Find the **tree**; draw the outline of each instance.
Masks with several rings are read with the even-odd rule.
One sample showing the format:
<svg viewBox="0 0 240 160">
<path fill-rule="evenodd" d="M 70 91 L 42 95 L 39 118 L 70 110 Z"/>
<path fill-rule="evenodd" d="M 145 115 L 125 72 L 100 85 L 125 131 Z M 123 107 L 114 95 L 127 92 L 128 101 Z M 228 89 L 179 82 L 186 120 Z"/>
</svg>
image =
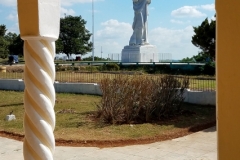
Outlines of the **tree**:
<svg viewBox="0 0 240 160">
<path fill-rule="evenodd" d="M 201 49 L 203 53 L 207 54 L 208 55 L 214 60 L 215 58 L 215 49 L 216 35 L 215 30 L 216 32 L 216 20 L 211 20 L 211 22 L 209 22 L 207 18 L 202 22 L 202 24 L 201 25 L 197 27 L 193 27 L 195 33 L 196 34 L 192 36 L 192 44 Z"/>
<path fill-rule="evenodd" d="M 12 55 L 23 55 L 23 42 L 24 42 L 20 37 L 20 35 L 18 35 L 15 33 L 8 32 L 6 35 L 6 32 L 7 30 L 5 25 L 0 25 L 0 57 L 3 58 L 7 58 L 9 54 Z"/>
<path fill-rule="evenodd" d="M 3 25 L 0 25 L 0 37 L 3 37 L 6 33 L 7 30 L 5 25 L 1 24 Z"/>
<path fill-rule="evenodd" d="M 5 39 L 4 35 L 5 36 L 7 30 L 5 25 L 0 25 L 0 58 L 5 58 L 3 59 L 7 58 L 8 52 L 8 48 L 9 42 Z"/>
<path fill-rule="evenodd" d="M 5 37 L 0 36 L 0 58 L 4 58 L 3 59 L 7 58 L 8 54 L 9 50 L 8 52 L 8 42 L 3 38 Z"/>
<path fill-rule="evenodd" d="M 13 43 L 14 39 L 18 36 L 17 35 L 16 33 L 8 32 L 8 33 L 4 35 L 5 40 L 6 40 L 11 43 Z"/>
<path fill-rule="evenodd" d="M 91 42 L 89 42 L 91 35 L 89 31 L 85 28 L 86 21 L 79 16 L 64 16 L 66 17 L 60 19 L 60 33 L 59 38 L 56 43 L 56 52 L 59 53 L 65 53 L 68 57 L 72 54 L 79 54 L 84 55 L 88 52 L 92 51 L 92 46 L 93 46 Z"/>
<path fill-rule="evenodd" d="M 8 50 L 9 48 L 9 53 L 12 55 L 17 55 L 22 56 L 23 54 L 23 49 L 24 41 L 20 38 L 20 34 L 18 35 L 14 33 L 13 32 L 13 36 L 10 38 L 9 39 L 10 45 L 9 43 Z M 10 31 L 7 36 L 9 36 L 7 37 L 11 36 L 12 33 Z"/>
<path fill-rule="evenodd" d="M 180 62 L 188 63 L 193 62 L 194 62 L 194 59 L 193 58 L 185 57 L 187 58 L 183 58 Z"/>
<path fill-rule="evenodd" d="M 199 52 L 198 55 L 193 56 L 193 59 L 197 62 L 209 62 L 210 60 L 210 59 L 209 55 L 203 52 Z"/>
<path fill-rule="evenodd" d="M 23 54 L 23 48 L 24 42 L 20 37 L 20 33 L 18 36 L 16 33 L 8 32 L 4 37 L 5 39 L 8 43 L 8 50 L 10 55 L 17 55 L 22 56 Z"/>
<path fill-rule="evenodd" d="M 108 61 L 108 59 L 107 58 L 103 58 L 96 56 L 94 56 L 94 60 L 97 61 Z M 88 56 L 90 57 L 86 57 L 81 60 L 83 61 L 92 61 L 93 57 L 92 59 L 92 56 Z"/>
<path fill-rule="evenodd" d="M 203 52 L 199 52 L 198 55 L 195 55 L 190 58 L 189 57 L 185 58 L 184 58 L 179 62 L 199 62 L 206 63 L 210 61 L 210 59 L 209 55 Z"/>
</svg>

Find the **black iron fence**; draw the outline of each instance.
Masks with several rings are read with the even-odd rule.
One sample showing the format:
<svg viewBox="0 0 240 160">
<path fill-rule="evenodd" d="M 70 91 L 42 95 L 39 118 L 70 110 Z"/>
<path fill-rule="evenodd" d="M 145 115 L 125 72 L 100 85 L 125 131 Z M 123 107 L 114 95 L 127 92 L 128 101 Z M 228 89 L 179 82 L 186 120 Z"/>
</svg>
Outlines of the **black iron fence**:
<svg viewBox="0 0 240 160">
<path fill-rule="evenodd" d="M 126 76 L 130 78 L 132 77 L 136 77 L 136 76 L 149 78 L 154 79 L 160 76 L 164 76 L 161 74 L 144 74 L 140 72 L 130 72 L 132 71 L 126 72 L 90 72 L 70 71 L 66 71 L 64 72 L 56 72 L 56 76 L 55 80 L 59 82 L 68 83 L 100 83 L 102 79 L 107 78 L 111 79 L 115 79 L 121 76 Z M 194 76 L 188 76 L 189 80 L 189 89 L 199 91 L 215 91 L 216 89 L 216 82 L 215 77 Z M 14 72 L 12 73 L 6 72 L 8 73 L 0 73 L 0 79 L 24 79 L 24 74 L 22 73 L 18 73 Z M 178 75 L 174 76 L 174 77 L 180 80 L 184 78 L 184 76 L 176 76 Z"/>
</svg>

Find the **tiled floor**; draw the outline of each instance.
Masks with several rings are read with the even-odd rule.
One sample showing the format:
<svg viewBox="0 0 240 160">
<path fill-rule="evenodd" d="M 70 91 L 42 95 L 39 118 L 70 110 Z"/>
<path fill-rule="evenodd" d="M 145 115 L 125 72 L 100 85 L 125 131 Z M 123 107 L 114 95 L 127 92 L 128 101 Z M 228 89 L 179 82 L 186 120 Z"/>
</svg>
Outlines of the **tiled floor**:
<svg viewBox="0 0 240 160">
<path fill-rule="evenodd" d="M 94 147 L 56 147 L 54 159 L 59 160 L 217 160 L 217 142 L 216 127 L 215 127 L 183 137 L 171 140 L 149 144 L 143 145 L 136 145 L 123 147 L 105 148 L 102 149 Z M 0 137 L 0 159 L 9 160 L 7 159 L 16 160 L 23 160 L 22 149 L 22 142 Z"/>
</svg>

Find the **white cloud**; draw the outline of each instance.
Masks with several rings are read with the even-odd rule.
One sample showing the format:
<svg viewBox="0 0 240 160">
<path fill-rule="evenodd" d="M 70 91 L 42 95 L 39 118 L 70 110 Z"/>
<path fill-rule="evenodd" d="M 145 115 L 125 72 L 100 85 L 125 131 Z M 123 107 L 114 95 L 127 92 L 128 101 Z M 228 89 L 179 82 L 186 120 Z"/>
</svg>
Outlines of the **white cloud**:
<svg viewBox="0 0 240 160">
<path fill-rule="evenodd" d="M 61 4 L 64 6 L 72 6 L 73 4 L 80 3 L 92 3 L 92 0 L 61 0 Z M 98 1 L 105 1 L 103 0 L 94 0 L 95 2 Z"/>
<path fill-rule="evenodd" d="M 11 32 L 14 33 L 19 34 L 19 23 L 17 22 L 7 28 L 8 29 L 7 32 Z"/>
<path fill-rule="evenodd" d="M 191 26 L 185 27 L 187 28 L 177 30 L 165 28 L 160 28 L 162 27 L 156 28 L 154 29 L 149 32 L 149 39 L 150 43 L 157 46 L 159 51 L 159 53 L 168 53 L 172 54 L 173 59 L 181 59 L 187 57 L 192 57 L 192 56 L 197 54 L 198 53 L 198 49 L 194 46 L 192 45 L 191 40 L 192 37 L 194 33 L 193 31 L 193 27 Z"/>
<path fill-rule="evenodd" d="M 18 14 L 16 14 L 10 13 L 7 17 L 6 19 L 13 21 L 18 21 Z"/>
<path fill-rule="evenodd" d="M 11 32 L 16 33 L 18 34 L 19 32 L 18 15 L 16 11 L 14 9 L 6 18 L 7 20 L 12 21 L 8 27 L 6 28 L 8 29 L 7 32 Z"/>
<path fill-rule="evenodd" d="M 211 23 L 211 21 L 215 21 L 216 19 L 216 17 L 214 16 L 210 17 L 212 18 L 208 18 L 208 22 Z"/>
<path fill-rule="evenodd" d="M 95 55 L 97 56 L 101 56 L 101 48 L 102 46 L 103 53 L 103 57 L 108 57 L 108 54 L 112 53 L 116 53 L 120 54 L 124 46 L 128 45 L 129 40 L 132 33 L 132 29 L 131 24 L 123 22 L 119 22 L 118 20 L 111 19 L 102 23 L 101 22 L 102 29 L 99 30 L 95 32 L 95 37 L 94 35 L 95 40 L 94 45 L 95 51 Z"/>
<path fill-rule="evenodd" d="M 216 17 L 214 16 L 212 16 L 210 20 L 216 20 Z"/>
<path fill-rule="evenodd" d="M 72 9 L 68 9 L 61 7 L 60 13 L 61 11 L 61 17 L 64 17 L 65 13 L 67 15 L 73 15 L 71 16 L 75 15 L 75 11 Z"/>
<path fill-rule="evenodd" d="M 209 4 L 205 5 L 201 5 L 201 8 L 209 11 L 215 11 L 215 4 Z"/>
<path fill-rule="evenodd" d="M 171 14 L 172 16 L 177 17 L 203 17 L 207 15 L 203 13 L 196 9 L 199 7 L 195 6 L 185 6 L 183 7 L 182 7 L 172 11 Z"/>
<path fill-rule="evenodd" d="M 98 31 L 96 35 L 98 37 L 105 38 L 103 39 L 107 40 L 105 39 L 110 40 L 118 38 L 122 37 L 121 38 L 125 37 L 125 38 L 130 35 L 132 31 L 131 26 L 130 24 L 124 22 L 120 22 L 117 20 L 111 19 L 107 21 L 100 24 L 104 27 L 103 29 Z"/>
<path fill-rule="evenodd" d="M 17 0 L 0 0 L 0 4 L 1 4 L 5 6 L 16 6 L 17 4 Z"/>
<path fill-rule="evenodd" d="M 174 60 L 175 59 L 181 59 L 187 57 L 192 57 L 193 55 L 197 55 L 199 49 L 192 45 L 191 40 L 194 33 L 192 25 L 187 27 L 183 29 L 175 29 L 161 28 L 161 27 L 150 30 L 149 35 L 149 40 L 150 44 L 158 46 L 159 53 L 171 53 Z M 101 46 L 103 53 L 103 57 L 108 57 L 108 55 L 114 53 L 119 53 L 114 55 L 114 59 L 117 60 L 119 58 L 122 48 L 128 44 L 132 31 L 131 24 L 117 21 L 117 20 L 112 19 L 102 23 L 102 29 L 97 31 L 95 35 L 95 56 L 101 56 Z M 85 56 L 91 56 L 91 53 L 87 55 Z"/>
</svg>

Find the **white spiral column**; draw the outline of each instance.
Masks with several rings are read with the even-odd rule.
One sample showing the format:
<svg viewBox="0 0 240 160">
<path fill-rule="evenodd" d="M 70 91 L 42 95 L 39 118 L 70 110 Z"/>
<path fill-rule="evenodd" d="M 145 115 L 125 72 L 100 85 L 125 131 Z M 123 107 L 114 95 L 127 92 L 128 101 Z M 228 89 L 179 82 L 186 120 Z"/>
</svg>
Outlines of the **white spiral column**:
<svg viewBox="0 0 240 160">
<path fill-rule="evenodd" d="M 53 159 L 53 153 L 55 146 L 55 141 L 54 137 L 53 132 L 55 125 L 55 114 L 53 109 L 55 102 L 55 90 L 53 85 L 55 77 L 54 55 L 55 53 L 55 42 L 47 40 L 30 38 L 25 37 L 24 46 L 24 55 L 25 61 L 24 80 L 25 84 L 24 101 L 25 106 L 24 125 L 25 132 L 24 149 L 24 159 L 38 159 L 47 160 Z"/>
<path fill-rule="evenodd" d="M 55 127 L 55 115 L 54 111 L 55 99 L 55 91 L 54 87 L 55 73 L 54 56 L 55 58 L 55 41 L 59 37 L 60 19 L 60 0 L 17 0 L 18 4 L 18 13 L 20 33 L 21 37 L 24 41 L 24 57 L 25 61 L 24 80 L 25 85 L 24 98 L 24 105 L 25 109 L 24 120 L 24 125 L 25 137 L 23 145 L 23 154 L 25 160 L 52 160 L 55 147 L 55 140 L 53 132 Z"/>
</svg>

